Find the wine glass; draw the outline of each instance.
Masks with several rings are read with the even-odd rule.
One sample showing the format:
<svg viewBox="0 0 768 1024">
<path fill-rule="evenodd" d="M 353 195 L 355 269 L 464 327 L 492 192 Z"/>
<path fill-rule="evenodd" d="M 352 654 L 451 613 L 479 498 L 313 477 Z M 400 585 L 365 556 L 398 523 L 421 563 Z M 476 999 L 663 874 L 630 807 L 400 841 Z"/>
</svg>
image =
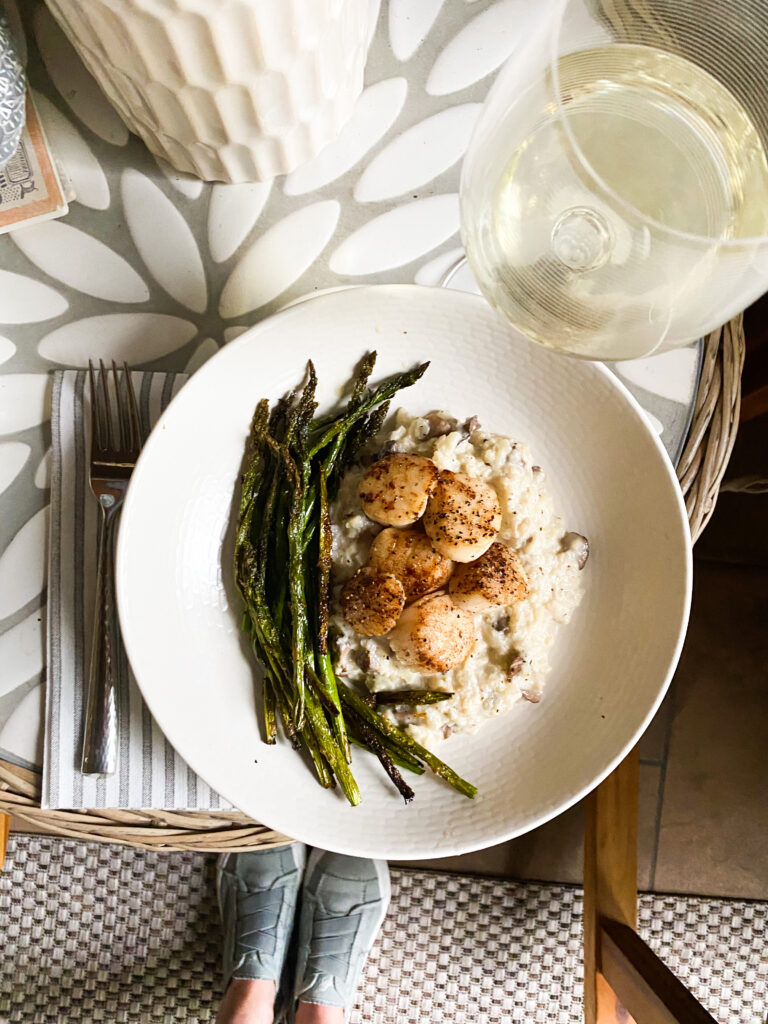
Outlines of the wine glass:
<svg viewBox="0 0 768 1024">
<path fill-rule="evenodd" d="M 688 344 L 732 317 L 768 288 L 768 4 L 765 0 L 563 0 L 557 0 L 502 71 L 485 104 L 463 165 L 461 185 L 462 235 L 469 263 L 483 295 L 527 337 L 548 347 L 590 359 L 631 359 Z"/>
</svg>

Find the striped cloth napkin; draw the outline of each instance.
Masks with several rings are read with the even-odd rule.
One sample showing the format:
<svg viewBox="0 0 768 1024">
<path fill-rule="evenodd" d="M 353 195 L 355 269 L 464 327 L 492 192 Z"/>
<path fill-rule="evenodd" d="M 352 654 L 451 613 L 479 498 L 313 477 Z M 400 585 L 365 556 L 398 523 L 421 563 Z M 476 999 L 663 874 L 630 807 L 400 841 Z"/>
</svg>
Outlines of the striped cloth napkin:
<svg viewBox="0 0 768 1024">
<path fill-rule="evenodd" d="M 52 418 L 51 521 L 49 555 L 47 644 L 48 662 L 42 804 L 44 808 L 213 809 L 230 807 L 195 774 L 168 742 L 149 713 L 127 664 L 120 698 L 118 771 L 110 777 L 85 776 L 79 771 L 90 649 L 96 572 L 97 504 L 89 488 L 90 406 L 86 371 L 58 371 L 54 378 Z M 144 427 L 152 426 L 187 378 L 178 374 L 145 372 L 132 374 Z"/>
</svg>

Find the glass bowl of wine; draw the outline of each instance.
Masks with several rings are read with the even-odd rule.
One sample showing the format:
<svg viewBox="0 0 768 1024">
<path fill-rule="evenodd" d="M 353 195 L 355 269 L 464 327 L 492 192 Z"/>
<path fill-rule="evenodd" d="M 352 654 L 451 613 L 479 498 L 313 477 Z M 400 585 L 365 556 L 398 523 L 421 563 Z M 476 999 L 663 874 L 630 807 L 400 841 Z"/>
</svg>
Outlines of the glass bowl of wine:
<svg viewBox="0 0 768 1024">
<path fill-rule="evenodd" d="M 499 75 L 487 99 L 463 165 L 461 187 L 462 235 L 469 265 L 486 299 L 529 339 L 554 349 L 588 359 L 633 359 L 690 343 L 734 316 L 768 288 L 768 5 L 758 0 L 555 0 Z"/>
</svg>

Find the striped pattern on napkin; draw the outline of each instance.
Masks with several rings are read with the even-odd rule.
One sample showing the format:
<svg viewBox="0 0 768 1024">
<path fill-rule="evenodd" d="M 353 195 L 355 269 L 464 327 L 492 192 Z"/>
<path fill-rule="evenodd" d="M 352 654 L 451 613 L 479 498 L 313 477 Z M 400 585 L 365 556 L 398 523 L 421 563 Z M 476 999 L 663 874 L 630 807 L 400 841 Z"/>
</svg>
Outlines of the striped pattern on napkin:
<svg viewBox="0 0 768 1024">
<path fill-rule="evenodd" d="M 48 662 L 42 804 L 44 808 L 213 809 L 230 807 L 210 787 L 195 775 L 162 734 L 145 705 L 128 665 L 124 664 L 126 685 L 121 687 L 118 771 L 111 777 L 86 776 L 79 772 L 95 590 L 98 507 L 89 487 L 90 407 L 87 371 L 59 371 L 54 376 L 52 419 L 51 513 L 48 586 L 47 658 Z M 136 372 L 132 375 L 145 430 L 154 423 L 187 378 L 173 373 Z"/>
</svg>

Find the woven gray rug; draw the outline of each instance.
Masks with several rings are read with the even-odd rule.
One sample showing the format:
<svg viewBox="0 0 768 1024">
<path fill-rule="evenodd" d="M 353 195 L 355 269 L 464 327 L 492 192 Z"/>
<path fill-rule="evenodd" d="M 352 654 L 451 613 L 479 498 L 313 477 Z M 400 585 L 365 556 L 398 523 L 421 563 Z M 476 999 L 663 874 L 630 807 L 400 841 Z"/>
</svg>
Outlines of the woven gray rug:
<svg viewBox="0 0 768 1024">
<path fill-rule="evenodd" d="M 74 1022 L 187 1022 L 213 1022 L 220 995 L 218 959 L 220 939 L 211 857 L 189 853 L 165 854 L 123 847 L 30 836 L 12 837 L 0 883 L 0 1019 L 3 1024 L 70 1024 Z M 573 888 L 393 868 L 393 904 L 369 962 L 352 1021 L 356 1024 L 496 1024 L 500 1022 L 575 1024 L 582 1021 L 581 892 Z M 641 932 L 687 986 L 722 1024 L 762 1024 L 766 1020 L 768 971 L 768 904 L 652 895 L 640 898 Z"/>
</svg>

